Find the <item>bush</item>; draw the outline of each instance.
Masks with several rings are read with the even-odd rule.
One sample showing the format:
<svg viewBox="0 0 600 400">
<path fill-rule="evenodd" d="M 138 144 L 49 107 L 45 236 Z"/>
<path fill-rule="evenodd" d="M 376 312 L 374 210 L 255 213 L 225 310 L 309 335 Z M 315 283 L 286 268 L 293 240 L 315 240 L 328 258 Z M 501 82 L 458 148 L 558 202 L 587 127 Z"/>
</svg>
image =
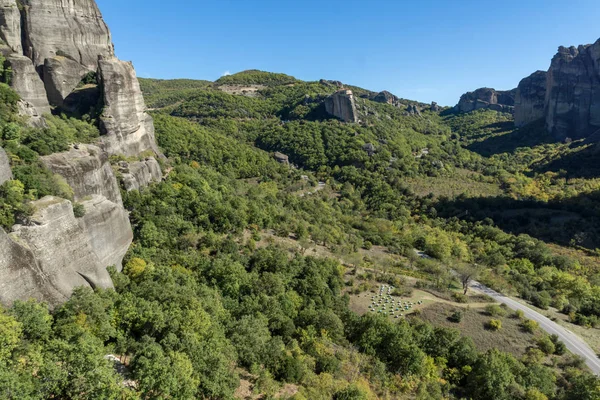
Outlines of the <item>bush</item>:
<svg viewBox="0 0 600 400">
<path fill-rule="evenodd" d="M 485 310 L 488 315 L 492 317 L 501 317 L 506 315 L 506 311 L 500 306 L 496 304 L 491 304 L 487 306 L 486 306 Z"/>
<path fill-rule="evenodd" d="M 77 218 L 81 218 L 85 216 L 86 211 L 84 206 L 80 203 L 75 203 L 73 204 L 73 208 L 74 216 Z"/>
<path fill-rule="evenodd" d="M 541 292 L 537 293 L 534 293 L 531 298 L 533 305 L 544 310 L 548 309 L 552 301 L 552 299 L 550 295 L 546 292 Z"/>
<path fill-rule="evenodd" d="M 522 320 L 524 319 L 524 312 L 521 310 L 516 310 L 514 314 L 513 313 L 514 318 L 516 318 Z"/>
<path fill-rule="evenodd" d="M 452 298 L 458 303 L 468 303 L 468 296 L 465 295 L 457 292 L 452 294 Z"/>
<path fill-rule="evenodd" d="M 495 319 L 491 319 L 487 324 L 487 329 L 493 331 L 499 331 L 502 327 L 502 322 L 499 320 Z"/>
<path fill-rule="evenodd" d="M 555 353 L 555 346 L 553 342 L 548 336 L 541 337 L 543 338 L 538 339 L 537 344 L 540 350 L 542 350 L 545 354 L 549 355 Z"/>
<path fill-rule="evenodd" d="M 448 317 L 448 320 L 455 323 L 459 323 L 461 322 L 464 315 L 463 311 L 457 310 L 452 315 Z"/>
<path fill-rule="evenodd" d="M 564 342 L 560 341 L 558 335 L 554 334 L 550 336 L 550 340 L 551 340 L 555 347 L 555 349 L 554 354 L 558 355 L 562 355 L 565 354 L 566 350 L 566 346 Z"/>
<path fill-rule="evenodd" d="M 527 319 L 525 319 L 520 325 L 523 330 L 528 333 L 533 333 L 539 328 L 539 324 L 535 321 Z"/>
</svg>

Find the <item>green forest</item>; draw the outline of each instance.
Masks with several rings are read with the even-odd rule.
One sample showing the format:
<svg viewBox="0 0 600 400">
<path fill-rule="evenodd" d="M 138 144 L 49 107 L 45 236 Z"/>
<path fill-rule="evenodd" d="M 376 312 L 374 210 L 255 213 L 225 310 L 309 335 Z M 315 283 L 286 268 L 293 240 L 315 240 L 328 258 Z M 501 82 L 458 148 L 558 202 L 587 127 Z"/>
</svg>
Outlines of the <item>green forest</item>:
<svg viewBox="0 0 600 400">
<path fill-rule="evenodd" d="M 594 144 L 553 142 L 539 122 L 516 130 L 511 115 L 488 110 L 459 114 L 400 99 L 403 107 L 374 102 L 369 90 L 352 87 L 361 123 L 346 124 L 326 114 L 324 100 L 339 88 L 326 82 L 304 82 L 287 75 L 252 70 L 220 78 L 217 82 L 140 80 L 169 176 L 141 191 L 121 191 L 134 228 L 134 242 L 125 258 L 123 272 L 110 268 L 115 290 L 78 288 L 68 302 L 54 310 L 37 301 L 19 301 L 0 311 L 0 399 L 220 399 L 367 400 L 376 399 L 585 400 L 600 399 L 600 380 L 554 336 L 548 335 L 529 319 L 464 288 L 471 278 L 520 299 L 590 336 L 600 336 L 600 172 L 588 167 Z M 93 143 L 100 134 L 94 118 L 77 119 L 61 115 L 46 116 L 46 128 L 31 128 L 16 112 L 17 95 L 5 84 L 0 84 L 0 145 L 8 153 L 15 178 L 0 186 L 0 224 L 5 230 L 32 213 L 27 202 L 52 194 L 72 200 L 72 188 L 38 162 L 40 156 L 66 150 L 71 143 Z M 439 323 L 415 300 L 405 315 L 377 313 L 366 307 L 385 284 L 392 298 L 417 299 L 432 307 L 447 306 Z M 520 344 L 496 349 L 512 334 Z M 288 155 L 290 166 L 276 161 L 274 151 Z M 422 107 L 421 116 L 405 112 L 408 104 Z M 237 87 L 250 88 L 245 95 L 229 93 Z M 599 353 L 600 344 L 589 342 Z"/>
</svg>

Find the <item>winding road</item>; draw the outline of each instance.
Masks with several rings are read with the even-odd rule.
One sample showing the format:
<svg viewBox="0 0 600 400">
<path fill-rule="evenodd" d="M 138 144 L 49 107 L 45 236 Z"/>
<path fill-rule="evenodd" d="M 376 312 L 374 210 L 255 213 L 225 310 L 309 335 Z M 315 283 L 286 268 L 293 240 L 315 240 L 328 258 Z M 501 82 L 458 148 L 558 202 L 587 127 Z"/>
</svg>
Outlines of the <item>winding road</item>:
<svg viewBox="0 0 600 400">
<path fill-rule="evenodd" d="M 600 375 L 600 360 L 594 351 L 579 337 L 570 331 L 559 325 L 543 315 L 522 304 L 495 291 L 476 281 L 472 281 L 470 287 L 475 290 L 491 297 L 500 303 L 505 303 L 511 310 L 521 310 L 526 317 L 539 323 L 540 328 L 550 334 L 556 334 L 565 344 L 569 351 L 584 358 L 586 364 L 595 375 Z"/>
</svg>

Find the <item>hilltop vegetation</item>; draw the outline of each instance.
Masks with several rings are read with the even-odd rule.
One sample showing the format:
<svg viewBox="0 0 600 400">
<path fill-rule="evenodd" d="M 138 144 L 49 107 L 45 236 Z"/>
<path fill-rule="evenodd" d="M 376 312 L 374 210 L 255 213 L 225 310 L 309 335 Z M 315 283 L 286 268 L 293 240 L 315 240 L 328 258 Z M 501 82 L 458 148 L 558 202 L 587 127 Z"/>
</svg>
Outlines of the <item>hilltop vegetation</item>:
<svg viewBox="0 0 600 400">
<path fill-rule="evenodd" d="M 322 101 L 339 88 L 327 83 L 303 82 L 282 74 L 248 71 L 211 82 L 140 80 L 155 120 L 157 142 L 168 158 L 166 179 L 141 191 L 122 192 L 131 216 L 135 238 L 121 273 L 111 270 L 116 290 L 78 290 L 66 304 L 53 311 L 35 302 L 17 302 L 9 309 L 0 311 L 0 393 L 8 398 L 232 399 L 242 377 L 251 382 L 254 397 L 303 399 L 448 398 L 499 399 L 598 399 L 598 379 L 584 370 L 581 360 L 562 354 L 563 344 L 540 333 L 521 357 L 493 349 L 480 353 L 470 338 L 461 333 L 460 317 L 452 329 L 424 322 L 418 317 L 392 319 L 371 313 L 359 317 L 349 309 L 350 294 L 370 295 L 371 286 L 358 284 L 377 279 L 408 293 L 412 288 L 401 275 L 419 277 L 413 285 L 462 302 L 460 284 L 451 270 L 473 268 L 483 281 L 544 307 L 551 305 L 570 315 L 572 321 L 592 328 L 600 316 L 600 277 L 588 239 L 572 244 L 591 253 L 586 259 L 559 254 L 540 239 L 569 245 L 571 231 L 557 232 L 551 222 L 540 219 L 535 227 L 518 223 L 521 232 L 504 222 L 507 213 L 492 213 L 491 208 L 504 210 L 510 206 L 581 212 L 582 192 L 594 204 L 595 179 L 545 179 L 533 168 L 540 154 L 567 154 L 563 145 L 553 143 L 495 155 L 474 149 L 475 145 L 510 135 L 510 116 L 489 111 L 457 116 L 423 110 L 421 116 L 407 114 L 404 109 L 371 101 L 355 89 L 361 124 L 345 124 L 326 114 Z M 11 132 L 11 122 L 26 134 L 2 142 L 12 156 L 33 153 L 29 167 L 45 171 L 33 161 L 46 151 L 41 141 L 14 116 L 14 102 L 8 101 L 3 132 Z M 49 144 L 55 152 L 69 143 L 90 140 L 97 134 L 91 124 L 53 117 L 62 134 Z M 432 186 L 452 183 L 458 187 L 494 187 L 485 193 L 449 197 L 417 194 L 409 187 L 424 182 Z M 263 85 L 253 96 L 232 95 L 221 90 L 223 85 Z M 28 197 L 12 197 L 9 182 L 2 187 L 4 203 L 25 208 Z M 118 374 L 103 357 L 111 353 L 126 364 L 125 376 Z M 384 266 L 368 256 L 374 246 L 394 259 Z M 285 152 L 293 166 L 278 163 L 271 153 Z M 276 237 L 299 244 L 291 251 L 278 246 Z M 502 324 L 494 323 L 485 336 L 503 335 Z M 559 197 L 560 187 L 578 191 L 573 196 Z M 25 183 L 27 194 L 40 195 L 32 183 Z M 590 228 L 595 214 L 584 214 L 588 224 L 578 229 Z M 317 257 L 316 247 L 326 249 L 330 257 Z M 490 308 L 493 319 L 501 323 L 498 308 Z M 534 331 L 532 324 L 523 320 L 518 326 Z M 414 249 L 422 250 L 428 257 L 417 257 Z M 270 237 L 267 247 L 256 244 Z M 517 329 L 516 321 L 503 327 Z"/>
</svg>

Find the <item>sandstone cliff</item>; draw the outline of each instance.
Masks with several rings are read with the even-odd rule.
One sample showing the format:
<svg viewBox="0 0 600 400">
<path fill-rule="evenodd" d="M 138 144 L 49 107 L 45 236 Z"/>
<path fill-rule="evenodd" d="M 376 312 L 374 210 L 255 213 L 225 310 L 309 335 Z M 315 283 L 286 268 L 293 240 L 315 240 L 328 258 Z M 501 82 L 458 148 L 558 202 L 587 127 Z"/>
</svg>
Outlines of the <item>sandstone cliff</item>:
<svg viewBox="0 0 600 400">
<path fill-rule="evenodd" d="M 513 110 L 515 99 L 516 89 L 508 91 L 500 91 L 490 88 L 480 88 L 472 92 L 468 92 L 462 95 L 458 103 L 455 107 L 455 111 L 462 113 L 465 113 L 480 109 L 490 109 L 503 112 L 513 112 Z"/>
<path fill-rule="evenodd" d="M 546 79 L 547 73 L 543 71 L 538 71 L 520 81 L 518 86 L 515 99 L 515 112 L 514 117 L 516 126 L 520 127 L 544 117 L 546 90 Z"/>
<path fill-rule="evenodd" d="M 575 139 L 587 137 L 600 129 L 600 39 L 595 44 L 583 46 L 566 48 L 561 46 L 552 60 L 547 76 L 546 89 L 546 125 L 549 132 L 554 134 L 557 139 L 564 139 L 568 137 Z"/>
<path fill-rule="evenodd" d="M 154 127 L 152 119 L 147 113 L 142 93 L 132 63 L 121 61 L 113 57 L 108 59 L 100 59 L 99 64 L 99 77 L 102 90 L 104 108 L 101 118 L 101 129 L 104 134 L 102 141 L 104 150 L 111 154 L 138 155 L 149 150 L 159 155 L 154 136 Z"/>
<path fill-rule="evenodd" d="M 160 182 L 162 179 L 162 174 L 160 166 L 154 157 L 149 157 L 144 160 L 130 163 L 124 162 L 119 163 L 119 169 L 122 175 L 123 185 L 127 191 L 138 190 L 147 186 L 153 182 Z"/>
<path fill-rule="evenodd" d="M 345 89 L 337 92 L 328 97 L 325 101 L 326 112 L 331 115 L 345 122 L 351 122 L 355 123 L 358 122 L 358 115 L 353 94 L 351 90 L 345 90 Z"/>
<path fill-rule="evenodd" d="M 0 148 L 0 185 L 9 180 L 13 177 L 8 157 L 4 149 Z"/>
</svg>

